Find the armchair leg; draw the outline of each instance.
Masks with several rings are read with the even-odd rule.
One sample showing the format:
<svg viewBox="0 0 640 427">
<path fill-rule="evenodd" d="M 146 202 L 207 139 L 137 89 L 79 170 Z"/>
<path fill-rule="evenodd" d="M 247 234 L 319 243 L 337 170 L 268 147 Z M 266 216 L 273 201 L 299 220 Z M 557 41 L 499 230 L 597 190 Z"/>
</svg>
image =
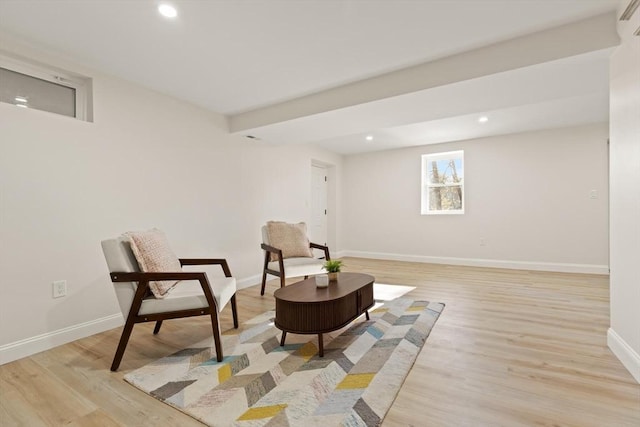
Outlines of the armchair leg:
<svg viewBox="0 0 640 427">
<path fill-rule="evenodd" d="M 133 320 L 127 320 L 124 327 L 113 362 L 111 367 L 111 371 L 116 372 L 121 362 L 124 352 L 132 331 L 134 324 Z"/>
<path fill-rule="evenodd" d="M 281 288 L 285 287 L 285 277 L 283 273 L 281 271 L 280 280 L 281 284 Z"/>
<path fill-rule="evenodd" d="M 223 358 L 223 353 L 222 349 L 220 333 L 218 319 L 217 314 L 214 307 L 212 310 L 211 317 L 212 327 L 217 359 L 218 362 L 221 362 Z"/>
<path fill-rule="evenodd" d="M 267 273 L 265 269 L 263 272 L 262 278 L 261 289 L 261 295 L 264 295 L 265 291 L 266 281 L 266 277 Z"/>
<path fill-rule="evenodd" d="M 239 327 L 238 322 L 237 308 L 236 301 L 236 295 L 234 294 L 231 298 L 232 313 L 233 317 L 234 328 L 236 329 Z"/>
<path fill-rule="evenodd" d="M 261 295 L 264 295 L 266 283 L 267 270 L 270 257 L 270 256 L 269 252 L 265 250 L 265 254 L 263 266 L 263 271 L 261 287 Z"/>
<path fill-rule="evenodd" d="M 160 321 L 157 321 L 155 326 L 154 329 L 153 333 L 154 335 L 158 334 L 162 325 L 163 320 L 158 320 Z"/>
</svg>

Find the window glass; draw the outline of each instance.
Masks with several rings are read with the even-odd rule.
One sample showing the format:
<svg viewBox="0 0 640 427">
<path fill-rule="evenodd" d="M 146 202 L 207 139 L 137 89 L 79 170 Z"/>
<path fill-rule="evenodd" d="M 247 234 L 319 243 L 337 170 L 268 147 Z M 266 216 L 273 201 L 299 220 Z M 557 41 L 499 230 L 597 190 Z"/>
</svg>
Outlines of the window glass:
<svg viewBox="0 0 640 427">
<path fill-rule="evenodd" d="M 17 105 L 26 108 L 32 108 L 73 117 L 76 117 L 76 89 L 3 68 L 0 68 L 0 101 Z"/>
<path fill-rule="evenodd" d="M 422 187 L 421 214 L 460 213 L 464 213 L 464 155 L 463 151 L 450 152 L 422 155 Z"/>
</svg>

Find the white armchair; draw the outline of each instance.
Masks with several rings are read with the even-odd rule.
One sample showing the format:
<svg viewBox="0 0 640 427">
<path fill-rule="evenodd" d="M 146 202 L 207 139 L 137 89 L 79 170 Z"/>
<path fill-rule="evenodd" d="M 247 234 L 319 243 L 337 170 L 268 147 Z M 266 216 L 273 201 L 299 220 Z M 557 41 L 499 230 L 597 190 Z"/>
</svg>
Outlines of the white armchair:
<svg viewBox="0 0 640 427">
<path fill-rule="evenodd" d="M 261 247 L 264 251 L 264 262 L 261 289 L 261 295 L 264 295 L 266 283 L 267 273 L 280 278 L 280 286 L 284 287 L 286 278 L 304 276 L 305 279 L 312 275 L 322 274 L 324 261 L 330 259 L 329 247 L 323 245 L 310 242 L 307 236 L 305 223 L 289 224 L 282 222 L 269 221 L 262 229 L 262 242 Z M 323 250 L 324 258 L 314 258 L 313 249 Z"/>
<path fill-rule="evenodd" d="M 102 241 L 102 247 L 121 310 L 126 321 L 111 368 L 112 371 L 117 371 L 121 361 L 134 324 L 145 322 L 156 322 L 153 333 L 158 334 L 163 320 L 203 315 L 210 315 L 216 351 L 217 361 L 222 361 L 223 351 L 221 346 L 218 313 L 231 301 L 234 327 L 238 329 L 238 322 L 236 302 L 236 280 L 232 277 L 226 259 L 175 259 L 179 264 L 176 271 L 142 271 L 129 237 L 123 236 Z M 226 277 L 209 278 L 205 272 L 192 272 L 182 271 L 180 265 L 204 265 L 220 265 Z M 154 295 L 156 288 L 151 292 L 153 284 L 171 283 L 176 281 L 169 290 L 159 298 Z"/>
</svg>

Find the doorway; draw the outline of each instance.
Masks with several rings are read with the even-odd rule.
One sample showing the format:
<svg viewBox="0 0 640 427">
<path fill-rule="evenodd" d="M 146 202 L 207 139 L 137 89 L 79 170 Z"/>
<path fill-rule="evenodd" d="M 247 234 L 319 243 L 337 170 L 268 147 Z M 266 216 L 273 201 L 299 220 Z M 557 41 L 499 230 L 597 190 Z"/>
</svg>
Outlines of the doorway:
<svg viewBox="0 0 640 427">
<path fill-rule="evenodd" d="M 311 209 L 309 233 L 309 237 L 312 242 L 327 245 L 328 224 L 327 215 L 328 196 L 327 167 L 314 164 L 311 167 Z"/>
</svg>

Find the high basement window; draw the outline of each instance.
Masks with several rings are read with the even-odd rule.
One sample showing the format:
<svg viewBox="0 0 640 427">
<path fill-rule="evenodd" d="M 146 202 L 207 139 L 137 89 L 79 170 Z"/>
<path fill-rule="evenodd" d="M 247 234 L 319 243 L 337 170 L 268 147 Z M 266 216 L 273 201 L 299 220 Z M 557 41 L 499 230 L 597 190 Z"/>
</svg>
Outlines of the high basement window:
<svg viewBox="0 0 640 427">
<path fill-rule="evenodd" d="M 9 103 L 21 108 L 40 110 L 71 117 L 85 121 L 92 121 L 90 106 L 90 99 L 91 79 L 65 72 L 39 64 L 31 63 L 6 56 L 0 55 L 0 102 Z"/>
</svg>

